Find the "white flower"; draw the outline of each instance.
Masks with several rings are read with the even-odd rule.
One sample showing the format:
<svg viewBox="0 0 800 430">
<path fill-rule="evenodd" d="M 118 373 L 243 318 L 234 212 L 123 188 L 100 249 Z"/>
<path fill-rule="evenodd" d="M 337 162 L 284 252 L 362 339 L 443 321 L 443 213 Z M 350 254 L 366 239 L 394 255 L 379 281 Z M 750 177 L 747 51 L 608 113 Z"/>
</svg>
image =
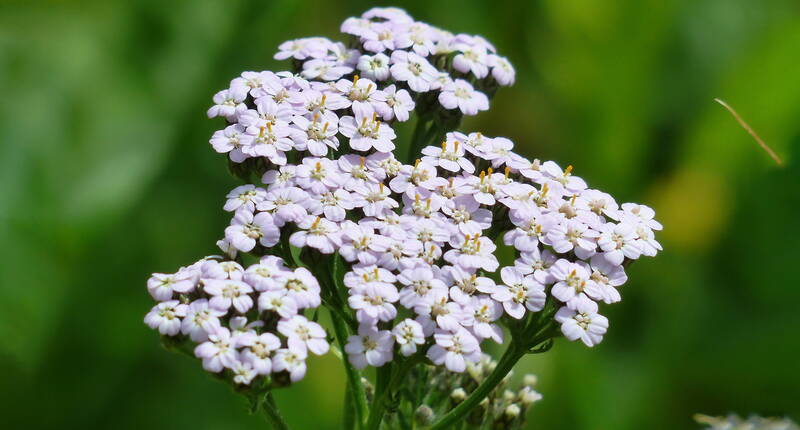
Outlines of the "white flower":
<svg viewBox="0 0 800 430">
<path fill-rule="evenodd" d="M 282 291 L 290 298 L 294 301 L 298 309 L 310 308 L 314 308 L 319 306 L 321 302 L 320 293 L 320 287 L 318 282 L 308 269 L 301 267 L 286 275 L 282 282 Z"/>
<path fill-rule="evenodd" d="M 270 311 L 275 312 L 283 318 L 290 318 L 298 313 L 298 308 L 294 299 L 280 291 L 268 291 L 259 295 L 258 302 L 258 307 L 260 311 Z"/>
<path fill-rule="evenodd" d="M 303 316 L 298 315 L 286 320 L 282 320 L 278 322 L 277 328 L 280 333 L 287 337 L 288 348 L 293 351 L 304 350 L 308 350 L 317 355 L 322 355 L 328 352 L 329 348 L 329 344 L 326 340 L 327 335 L 324 329 L 318 324 L 309 320 Z"/>
<path fill-rule="evenodd" d="M 553 286 L 551 292 L 554 297 L 565 303 L 571 308 L 576 308 L 580 303 L 591 301 L 590 298 L 599 300 L 603 298 L 603 291 L 594 281 L 590 279 L 590 269 L 588 265 L 581 261 L 573 263 L 565 259 L 559 259 L 550 269 L 550 273 L 557 282 Z"/>
<path fill-rule="evenodd" d="M 226 195 L 227 200 L 224 206 L 224 211 L 237 211 L 241 209 L 252 212 L 255 210 L 256 204 L 263 200 L 264 196 L 266 195 L 266 191 L 251 184 L 246 184 L 235 188 Z"/>
<path fill-rule="evenodd" d="M 491 67 L 491 76 L 502 86 L 509 86 L 514 84 L 515 78 L 515 71 L 513 67 L 506 58 L 491 54 L 488 59 L 488 62 Z"/>
<path fill-rule="evenodd" d="M 458 79 L 443 86 L 442 91 L 439 95 L 438 99 L 442 106 L 447 109 L 459 109 L 464 115 L 475 115 L 480 111 L 488 110 L 489 106 L 488 98 L 482 92 L 475 90 L 469 82 L 461 79 Z"/>
<path fill-rule="evenodd" d="M 481 236 L 457 235 L 450 243 L 452 249 L 448 250 L 444 255 L 445 260 L 454 265 L 458 265 L 466 269 L 475 269 L 480 268 L 489 272 L 495 271 L 499 265 L 497 259 L 493 254 L 497 246 L 488 238 Z"/>
<path fill-rule="evenodd" d="M 310 119 L 303 116 L 295 116 L 292 121 L 294 128 L 291 129 L 291 135 L 296 149 L 301 150 L 307 150 L 314 156 L 326 156 L 329 148 L 336 150 L 339 146 L 338 138 L 336 137 L 338 130 L 338 117 L 332 112 L 328 111 L 321 115 L 315 112 Z"/>
<path fill-rule="evenodd" d="M 282 259 L 278 257 L 268 255 L 261 258 L 259 262 L 248 267 L 243 276 L 243 280 L 253 287 L 257 291 L 280 290 L 280 281 L 288 274 L 292 272 L 285 267 Z"/>
<path fill-rule="evenodd" d="M 443 269 L 443 273 L 447 274 L 449 284 L 452 285 L 449 290 L 450 296 L 454 301 L 463 304 L 468 304 L 473 296 L 476 292 L 491 294 L 495 292 L 497 287 L 493 281 L 486 277 L 479 276 L 475 273 L 465 270 L 458 266 L 448 266 Z"/>
<path fill-rule="evenodd" d="M 227 311 L 232 305 L 239 313 L 246 313 L 253 305 L 253 299 L 248 295 L 254 291 L 251 286 L 241 281 L 231 280 L 203 279 L 203 288 L 205 292 L 212 296 L 209 302 L 210 306 L 218 310 Z"/>
<path fill-rule="evenodd" d="M 378 285 L 373 283 L 353 290 L 348 299 L 348 303 L 351 308 L 357 311 L 356 315 L 359 322 L 389 321 L 393 320 L 397 314 L 397 310 L 393 304 L 399 300 L 399 296 L 395 287 L 391 285 Z"/>
<path fill-rule="evenodd" d="M 238 361 L 235 346 L 232 342 L 230 331 L 224 327 L 220 327 L 208 335 L 208 340 L 197 346 L 194 350 L 195 356 L 202 359 L 203 363 L 203 368 L 208 371 L 215 373 L 221 372 L 226 367 L 230 368 Z"/>
<path fill-rule="evenodd" d="M 412 308 L 427 297 L 437 292 L 446 294 L 448 288 L 443 281 L 434 275 L 434 270 L 430 267 L 422 265 L 411 268 L 405 269 L 398 275 L 397 280 L 405 286 L 399 293 L 399 299 L 401 304 L 407 308 Z"/>
<path fill-rule="evenodd" d="M 364 78 L 372 79 L 378 81 L 386 81 L 390 76 L 390 69 L 389 65 L 390 61 L 389 57 L 382 53 L 378 53 L 374 55 L 362 55 L 360 56 L 356 67 Z"/>
<path fill-rule="evenodd" d="M 519 258 L 515 260 L 514 266 L 520 274 L 525 275 L 532 274 L 539 283 L 547 285 L 553 284 L 555 281 L 549 271 L 550 267 L 557 261 L 557 257 L 547 250 L 541 251 L 538 247 L 531 252 L 521 252 Z"/>
<path fill-rule="evenodd" d="M 271 247 L 278 243 L 280 239 L 280 231 L 274 221 L 273 216 L 265 212 L 261 212 L 254 216 L 252 212 L 246 211 L 238 211 L 235 215 L 230 226 L 225 229 L 225 237 L 229 242 L 233 246 L 240 251 L 245 252 L 251 251 L 258 243 L 266 247 Z"/>
<path fill-rule="evenodd" d="M 634 226 L 624 222 L 617 224 L 610 223 L 600 226 L 600 234 L 597 239 L 597 243 L 604 252 L 605 258 L 614 265 L 618 265 L 622 264 L 625 258 L 633 260 L 639 258 L 641 251 L 639 247 L 639 239 Z"/>
<path fill-rule="evenodd" d="M 170 300 L 175 292 L 183 294 L 193 290 L 197 281 L 196 274 L 190 271 L 180 271 L 175 274 L 168 274 L 154 273 L 147 282 L 147 287 L 149 292 L 154 299 L 158 301 L 163 301 Z"/>
<path fill-rule="evenodd" d="M 422 345 L 426 342 L 422 327 L 418 322 L 407 318 L 395 326 L 392 330 L 395 340 L 400 347 L 399 349 L 402 355 L 409 356 L 416 353 L 418 345 Z"/>
<path fill-rule="evenodd" d="M 354 335 L 349 337 L 344 349 L 348 356 L 350 362 L 358 369 L 362 369 L 369 365 L 375 367 L 379 367 L 392 360 L 393 356 L 392 350 L 394 340 L 391 333 L 387 330 L 378 330 L 370 324 L 363 324 L 359 326 L 358 335 Z"/>
<path fill-rule="evenodd" d="M 499 286 L 492 294 L 492 298 L 501 303 L 506 312 L 512 317 L 516 319 L 521 319 L 524 315 L 526 309 L 532 312 L 540 311 L 544 307 L 546 296 L 543 285 L 538 282 L 530 275 L 524 276 L 519 270 L 514 267 L 504 267 L 501 271 L 501 277 L 505 285 Z"/>
<path fill-rule="evenodd" d="M 305 361 L 307 357 L 307 353 L 305 350 L 285 349 L 280 349 L 276 352 L 272 361 L 273 371 L 278 372 L 286 371 L 290 375 L 290 379 L 292 382 L 296 382 L 302 379 L 305 375 L 307 368 Z"/>
<path fill-rule="evenodd" d="M 374 230 L 365 226 L 360 226 L 353 223 L 348 223 L 342 226 L 342 245 L 339 252 L 345 260 L 352 262 L 357 260 L 363 264 L 374 264 L 378 258 L 378 253 L 385 252 L 389 244 L 388 238 L 375 234 Z"/>
<path fill-rule="evenodd" d="M 352 104 L 353 110 L 357 107 L 364 110 L 374 110 L 374 106 L 380 103 L 379 97 L 382 91 L 378 91 L 375 83 L 371 80 L 366 78 L 361 79 L 356 75 L 352 81 L 344 79 L 337 81 L 334 88 L 343 95 L 349 104 Z"/>
<path fill-rule="evenodd" d="M 468 173 L 473 173 L 475 170 L 473 163 L 465 157 L 465 151 L 463 145 L 457 140 L 447 140 L 441 143 L 441 148 L 433 146 L 429 146 L 422 149 L 422 154 L 424 154 L 423 161 L 432 165 L 440 167 L 448 171 L 457 173 L 462 170 Z"/>
<path fill-rule="evenodd" d="M 332 254 L 341 244 L 338 225 L 332 222 L 318 216 L 308 215 L 296 225 L 300 230 L 291 235 L 289 241 L 291 245 L 300 248 L 307 247 L 314 248 L 325 254 Z"/>
<path fill-rule="evenodd" d="M 410 112 L 415 109 L 415 104 L 409 93 L 404 89 L 397 90 L 394 83 L 375 95 L 374 99 L 380 103 L 374 104 L 374 108 L 383 119 L 388 121 L 394 118 L 401 122 L 408 121 Z"/>
<path fill-rule="evenodd" d="M 291 129 L 285 124 L 273 125 L 268 122 L 266 126 L 251 126 L 246 129 L 246 133 L 241 138 L 241 150 L 245 155 L 255 157 L 265 157 L 278 166 L 286 164 L 286 152 L 292 149 L 292 140 L 289 138 Z"/>
<path fill-rule="evenodd" d="M 338 62 L 325 59 L 313 59 L 303 63 L 303 70 L 301 74 L 305 79 L 319 79 L 325 81 L 331 81 L 336 80 L 353 71 L 352 67 L 346 66 L 338 63 Z"/>
<path fill-rule="evenodd" d="M 596 238 L 600 235 L 583 223 L 575 220 L 566 220 L 549 229 L 547 236 L 550 244 L 557 253 L 565 253 L 574 250 L 577 256 L 582 259 L 591 257 L 596 249 L 597 245 Z"/>
<path fill-rule="evenodd" d="M 258 374 L 250 363 L 242 361 L 236 360 L 231 367 L 233 375 L 233 381 L 238 384 L 249 385 L 252 381 Z"/>
<path fill-rule="evenodd" d="M 577 309 L 571 309 L 568 307 L 563 307 L 556 313 L 555 318 L 561 325 L 562 334 L 570 340 L 573 341 L 580 339 L 585 345 L 591 347 L 601 342 L 604 334 L 606 333 L 608 326 L 608 322 L 607 318 L 597 313 L 597 304 L 591 301 L 579 302 Z"/>
<path fill-rule="evenodd" d="M 209 306 L 208 300 L 204 299 L 199 299 L 190 303 L 186 308 L 186 315 L 182 322 L 181 329 L 182 333 L 190 336 L 191 340 L 195 342 L 202 342 L 208 339 L 208 334 L 212 332 L 221 325 L 219 319 L 227 313 L 216 309 Z"/>
<path fill-rule="evenodd" d="M 229 153 L 229 156 L 232 161 L 240 163 L 249 157 L 242 152 L 243 143 L 242 139 L 245 132 L 245 128 L 238 124 L 234 124 L 227 127 L 223 130 L 219 130 L 214 133 L 210 139 L 210 143 L 215 151 L 219 153 Z"/>
<path fill-rule="evenodd" d="M 219 116 L 223 116 L 231 120 L 235 119 L 236 115 L 246 110 L 247 108 L 243 102 L 247 96 L 247 91 L 243 89 L 228 89 L 217 92 L 214 96 L 213 100 L 215 104 L 208 110 L 207 114 L 210 119 Z"/>
<path fill-rule="evenodd" d="M 591 278 L 603 292 L 602 301 L 606 303 L 613 303 L 621 301 L 621 297 L 616 287 L 623 285 L 627 280 L 627 276 L 622 266 L 610 263 L 603 255 L 598 254 L 592 257 L 590 263 L 592 271 Z"/>
<path fill-rule="evenodd" d="M 477 362 L 480 358 L 480 350 L 478 340 L 463 327 L 455 331 L 439 330 L 434 334 L 435 343 L 428 351 L 428 356 L 434 364 L 440 365 L 444 363 L 448 370 L 460 373 L 466 369 L 466 362 Z"/>
<path fill-rule="evenodd" d="M 503 306 L 492 298 L 488 296 L 482 295 L 472 297 L 470 303 L 464 308 L 466 318 L 461 322 L 465 327 L 471 327 L 473 334 L 479 339 L 491 339 L 498 343 L 503 343 L 503 332 L 501 327 L 493 323 L 503 315 Z"/>
<path fill-rule="evenodd" d="M 345 219 L 347 211 L 355 207 L 350 193 L 342 188 L 336 190 L 323 193 L 313 197 L 315 205 L 310 207 L 309 210 L 312 215 L 324 215 L 326 219 L 335 222 L 339 222 Z"/>
<path fill-rule="evenodd" d="M 392 141 L 396 136 L 394 130 L 388 125 L 377 120 L 377 114 L 373 109 L 354 105 L 353 109 L 355 117 L 351 116 L 345 116 L 341 118 L 339 126 L 341 133 L 350 139 L 350 147 L 355 150 L 360 151 L 368 151 L 374 149 L 380 152 L 390 152 L 394 150 L 395 146 Z"/>
<path fill-rule="evenodd" d="M 248 362 L 258 374 L 267 375 L 271 373 L 272 369 L 272 362 L 271 358 L 273 353 L 280 348 L 281 344 L 278 337 L 271 333 L 264 333 L 252 339 L 247 345 L 241 345 L 246 347 L 241 354 L 242 361 Z"/>
<path fill-rule="evenodd" d="M 186 316 L 186 306 L 175 299 L 170 301 L 162 302 L 153 307 L 151 311 L 146 315 L 144 321 L 151 329 L 157 329 L 162 335 L 173 336 L 179 333 L 181 329 L 181 317 Z"/>
<path fill-rule="evenodd" d="M 375 217 L 381 216 L 389 213 L 399 206 L 398 202 L 390 197 L 392 191 L 381 182 L 377 184 L 367 184 L 354 187 L 353 203 L 355 207 L 361 207 L 366 216 Z"/>
<path fill-rule="evenodd" d="M 397 81 L 406 82 L 411 90 L 417 92 L 428 92 L 431 88 L 431 83 L 434 79 L 437 71 L 426 59 L 412 52 L 398 50 L 393 52 L 391 56 L 392 65 L 390 69 L 393 78 Z"/>
<path fill-rule="evenodd" d="M 308 194 L 299 188 L 295 187 L 286 187 L 267 192 L 263 201 L 256 206 L 258 210 L 272 213 L 275 227 L 283 227 L 286 222 L 298 222 L 304 218 L 307 214 L 306 206 L 309 202 Z"/>
<path fill-rule="evenodd" d="M 482 79 L 488 75 L 488 67 L 489 59 L 485 48 L 481 46 L 467 46 L 463 45 L 458 48 L 462 51 L 453 58 L 453 67 L 458 71 L 464 73 L 471 73 L 477 78 Z"/>
</svg>

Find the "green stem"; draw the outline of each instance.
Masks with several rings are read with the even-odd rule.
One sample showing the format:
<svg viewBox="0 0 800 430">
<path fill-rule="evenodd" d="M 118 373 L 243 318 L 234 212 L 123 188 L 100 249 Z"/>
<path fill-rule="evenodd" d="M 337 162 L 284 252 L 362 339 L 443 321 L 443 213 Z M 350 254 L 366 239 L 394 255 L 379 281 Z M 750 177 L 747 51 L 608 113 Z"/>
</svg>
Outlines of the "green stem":
<svg viewBox="0 0 800 430">
<path fill-rule="evenodd" d="M 411 140 L 409 144 L 407 156 L 405 160 L 407 164 L 411 164 L 427 140 L 427 135 L 429 130 L 426 130 L 430 121 L 428 120 L 424 120 L 418 116 L 414 131 Z M 434 123 L 429 125 L 433 127 Z"/>
<path fill-rule="evenodd" d="M 366 395 L 361 380 L 361 374 L 351 365 L 345 352 L 345 347 L 347 343 L 348 331 L 344 321 L 331 311 L 331 320 L 332 320 L 336 337 L 343 355 L 342 359 L 348 381 L 349 390 L 352 396 L 355 418 L 359 428 L 363 428 L 364 419 L 366 415 L 367 407 Z"/>
<path fill-rule="evenodd" d="M 288 430 L 289 428 L 279 411 L 271 391 L 268 391 L 264 398 L 262 405 L 262 409 L 264 412 L 267 420 L 271 425 L 274 430 Z"/>
<path fill-rule="evenodd" d="M 458 422 L 463 418 L 486 397 L 487 397 L 512 369 L 513 367 L 525 353 L 525 349 L 517 347 L 515 343 L 512 342 L 499 361 L 496 368 L 487 377 L 470 395 L 470 396 L 432 425 L 430 430 L 439 430 L 444 429 Z"/>
<path fill-rule="evenodd" d="M 419 361 L 423 357 L 419 354 L 407 358 L 393 373 L 389 379 L 376 388 L 376 395 L 373 401 L 366 428 L 366 430 L 374 430 L 378 429 L 385 414 L 387 403 L 387 396 L 393 392 L 393 388 L 398 387 L 405 376 Z M 381 376 L 381 368 L 378 368 L 378 375 Z M 385 374 L 379 381 L 387 379 Z"/>
</svg>

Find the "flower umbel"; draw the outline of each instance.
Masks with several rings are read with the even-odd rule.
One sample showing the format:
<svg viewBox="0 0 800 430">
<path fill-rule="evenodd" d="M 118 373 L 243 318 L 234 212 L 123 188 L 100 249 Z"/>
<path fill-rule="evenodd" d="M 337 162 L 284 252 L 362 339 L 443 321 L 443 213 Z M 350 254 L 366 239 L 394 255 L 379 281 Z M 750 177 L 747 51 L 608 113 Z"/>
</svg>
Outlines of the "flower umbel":
<svg viewBox="0 0 800 430">
<path fill-rule="evenodd" d="M 608 319 L 599 314 L 601 306 L 621 301 L 619 289 L 628 279 L 624 268 L 642 256 L 655 256 L 661 248 L 654 235 L 661 227 L 649 206 L 618 202 L 574 174 L 574 167 L 524 158 L 510 139 L 456 131 L 462 117 L 487 110 L 496 88 L 514 83 L 514 67 L 483 37 L 450 33 L 415 20 L 398 8 L 375 8 L 344 21 L 340 29 L 353 40 L 347 45 L 317 37 L 281 43 L 275 59 L 293 59 L 293 71 L 245 72 L 214 96 L 208 117 L 224 117 L 225 125 L 209 140 L 214 151 L 227 154 L 231 172 L 247 182 L 228 193 L 222 209 L 231 212 L 231 221 L 218 245 L 226 257 L 207 257 L 172 274 L 153 274 L 146 286 L 157 303 L 144 319 L 167 343 L 200 358 L 203 368 L 229 382 L 277 421 L 270 390 L 301 381 L 312 358 L 333 350 L 345 360 L 354 428 L 377 429 L 382 422 L 417 420 L 441 429 L 462 418 L 504 429 L 523 426 L 527 408 L 541 397 L 529 379 L 519 391 L 501 391 L 511 367 L 526 353 L 545 352 L 560 335 L 591 347 L 601 342 L 609 327 Z M 417 126 L 407 154 L 398 154 L 397 128 L 414 116 Z M 378 367 L 369 414 L 360 369 Z M 496 363 L 482 352 L 485 341 L 509 344 L 505 355 Z M 333 330 L 319 321 L 320 307 L 329 311 Z M 498 258 L 503 243 L 513 258 Z M 400 400 L 400 386 L 416 387 Z M 387 414 L 388 398 L 401 402 Z"/>
</svg>

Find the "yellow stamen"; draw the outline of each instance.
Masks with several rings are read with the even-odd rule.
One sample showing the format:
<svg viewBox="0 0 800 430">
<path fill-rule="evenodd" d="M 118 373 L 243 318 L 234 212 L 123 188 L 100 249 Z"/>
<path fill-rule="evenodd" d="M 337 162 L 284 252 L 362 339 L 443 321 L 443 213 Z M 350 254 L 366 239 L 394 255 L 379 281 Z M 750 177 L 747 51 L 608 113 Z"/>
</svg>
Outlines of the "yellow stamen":
<svg viewBox="0 0 800 430">
<path fill-rule="evenodd" d="M 362 119 L 361 128 L 365 128 L 366 124 L 367 118 L 364 118 Z"/>
<path fill-rule="evenodd" d="M 321 170 L 321 162 L 318 161 L 317 163 L 316 161 L 315 170 L 318 172 L 322 171 Z"/>
<path fill-rule="evenodd" d="M 505 167 L 505 178 L 508 179 L 510 174 L 510 169 L 509 167 Z"/>
<path fill-rule="evenodd" d="M 322 218 L 318 216 L 312 224 L 311 227 L 311 229 L 315 229 L 318 225 L 321 219 Z"/>
<path fill-rule="evenodd" d="M 490 175 L 494 174 L 493 173 L 493 169 L 492 168 L 488 168 L 487 170 L 487 174 Z"/>
<path fill-rule="evenodd" d="M 481 185 L 484 181 L 486 173 L 485 171 L 481 171 L 479 177 Z"/>
<path fill-rule="evenodd" d="M 574 194 L 571 199 L 570 204 L 573 205 L 574 205 L 576 200 L 577 196 L 578 195 Z"/>
<path fill-rule="evenodd" d="M 443 152 L 446 151 L 446 141 L 444 141 L 441 143 L 441 147 Z"/>
<path fill-rule="evenodd" d="M 315 113 L 313 117 L 312 123 L 314 123 L 318 122 L 319 118 L 319 114 L 317 113 Z"/>
<path fill-rule="evenodd" d="M 363 168 L 365 164 L 365 157 L 361 156 L 363 157 L 360 157 L 360 167 Z"/>
<path fill-rule="evenodd" d="M 419 165 L 421 161 L 420 159 L 416 159 L 415 162 L 414 168 L 415 166 L 415 168 Z"/>
<path fill-rule="evenodd" d="M 325 94 L 323 94 L 321 98 L 320 105 L 324 105 L 326 101 L 327 95 Z"/>
<path fill-rule="evenodd" d="M 415 204 L 418 205 L 420 201 L 421 196 L 419 195 L 421 194 L 416 194 L 415 199 Z"/>
<path fill-rule="evenodd" d="M 429 199 L 426 199 L 426 207 L 429 211 L 431 203 L 431 198 L 427 198 Z"/>
<path fill-rule="evenodd" d="M 323 127 L 322 132 L 324 134 L 326 133 L 329 126 L 329 124 L 330 123 L 326 122 Z"/>
<path fill-rule="evenodd" d="M 564 176 L 566 176 L 570 175 L 573 169 L 573 167 L 572 165 L 568 165 L 564 172 Z"/>
<path fill-rule="evenodd" d="M 570 274 L 570 275 L 568 276 L 573 277 L 576 275 L 576 269 L 573 269 Z"/>
<path fill-rule="evenodd" d="M 359 76 L 358 75 L 354 75 L 353 80 L 353 86 L 355 86 L 359 79 Z"/>
</svg>

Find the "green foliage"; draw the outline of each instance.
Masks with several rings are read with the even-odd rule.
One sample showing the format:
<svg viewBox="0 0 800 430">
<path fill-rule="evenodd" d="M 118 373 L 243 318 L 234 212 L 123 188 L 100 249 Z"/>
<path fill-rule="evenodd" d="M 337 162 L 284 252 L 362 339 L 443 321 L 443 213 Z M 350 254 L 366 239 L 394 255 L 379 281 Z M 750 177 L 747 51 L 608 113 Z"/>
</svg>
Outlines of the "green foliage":
<svg viewBox="0 0 800 430">
<path fill-rule="evenodd" d="M 455 31 L 484 34 L 518 67 L 517 85 L 497 94 L 491 111 L 464 121 L 462 128 L 511 137 L 526 155 L 575 165 L 577 174 L 613 195 L 653 205 L 664 224 L 662 256 L 631 267 L 622 305 L 609 308 L 612 326 L 603 344 L 592 350 L 558 340 L 549 353 L 526 356 L 517 374 L 537 373 L 544 398 L 528 415 L 533 429 L 592 429 L 691 428 L 695 410 L 722 416 L 730 411 L 800 417 L 800 374 L 797 370 L 800 287 L 794 265 L 799 258 L 800 169 L 796 162 L 800 148 L 800 10 L 794 0 L 622 0 L 610 3 L 586 0 L 417 2 L 394 2 L 418 18 Z M 212 245 L 228 221 L 219 198 L 236 184 L 206 142 L 219 123 L 204 118 L 212 94 L 241 71 L 282 67 L 270 57 L 281 40 L 309 35 L 335 36 L 340 20 L 374 5 L 365 1 L 144 1 L 4 2 L 0 7 L 0 321 L 0 410 L 5 428 L 165 428 L 174 429 L 265 428 L 261 417 L 247 415 L 248 404 L 198 369 L 200 363 L 158 348 L 158 337 L 141 322 L 151 303 L 143 286 L 150 270 L 168 270 L 216 251 Z M 287 421 L 302 430 L 340 427 L 344 379 L 335 355 L 314 358 L 304 382 L 275 394 Z M 779 170 L 712 98 L 716 96 L 727 100 L 787 162 Z"/>
</svg>

